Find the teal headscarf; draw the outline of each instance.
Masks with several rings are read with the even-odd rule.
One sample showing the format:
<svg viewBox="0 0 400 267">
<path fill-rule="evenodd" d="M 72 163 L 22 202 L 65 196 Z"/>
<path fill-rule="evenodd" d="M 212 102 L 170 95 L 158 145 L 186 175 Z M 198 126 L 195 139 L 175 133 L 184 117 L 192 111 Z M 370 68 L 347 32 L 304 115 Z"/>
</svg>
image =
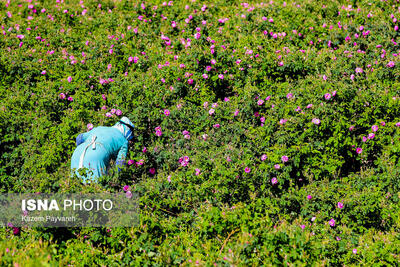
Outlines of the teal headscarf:
<svg viewBox="0 0 400 267">
<path fill-rule="evenodd" d="M 122 117 L 120 121 L 116 123 L 113 127 L 114 128 L 118 129 L 124 136 L 128 141 L 132 139 L 133 135 L 132 129 L 134 128 L 134 125 L 126 116 Z"/>
</svg>

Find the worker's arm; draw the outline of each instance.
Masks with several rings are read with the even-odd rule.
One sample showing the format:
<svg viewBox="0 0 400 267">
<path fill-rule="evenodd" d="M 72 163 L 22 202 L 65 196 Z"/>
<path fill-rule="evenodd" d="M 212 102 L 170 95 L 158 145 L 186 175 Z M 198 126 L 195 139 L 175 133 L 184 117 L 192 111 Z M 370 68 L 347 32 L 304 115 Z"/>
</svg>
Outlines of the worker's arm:
<svg viewBox="0 0 400 267">
<path fill-rule="evenodd" d="M 118 166 L 118 171 L 120 171 L 120 167 L 124 165 L 125 165 L 126 157 L 127 157 L 129 141 L 125 140 L 124 144 L 123 144 L 118 153 L 116 161 L 116 165 Z"/>
</svg>

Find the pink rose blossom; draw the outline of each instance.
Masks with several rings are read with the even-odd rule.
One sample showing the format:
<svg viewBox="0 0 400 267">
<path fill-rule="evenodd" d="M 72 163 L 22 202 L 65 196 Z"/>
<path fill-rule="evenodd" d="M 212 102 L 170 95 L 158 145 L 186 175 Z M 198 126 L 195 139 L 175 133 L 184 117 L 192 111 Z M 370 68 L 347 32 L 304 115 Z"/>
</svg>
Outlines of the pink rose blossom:
<svg viewBox="0 0 400 267">
<path fill-rule="evenodd" d="M 355 73 L 363 73 L 363 69 L 358 67 L 358 68 L 355 69 Z"/>
<path fill-rule="evenodd" d="M 392 61 L 391 61 L 385 66 L 391 67 L 391 68 L 395 66 L 395 63 Z"/>
<path fill-rule="evenodd" d="M 320 123 L 320 120 L 317 118 L 313 118 L 312 120 L 312 124 L 313 123 L 317 125 L 321 124 Z"/>
<path fill-rule="evenodd" d="M 328 100 L 331 98 L 331 94 L 330 93 L 326 93 L 324 96 L 325 99 Z"/>
<path fill-rule="evenodd" d="M 287 121 L 287 119 L 281 119 L 279 122 L 280 125 L 282 125 L 286 123 Z"/>
<path fill-rule="evenodd" d="M 368 135 L 368 139 L 373 139 L 375 136 L 375 134 L 373 133 L 369 133 Z"/>
</svg>

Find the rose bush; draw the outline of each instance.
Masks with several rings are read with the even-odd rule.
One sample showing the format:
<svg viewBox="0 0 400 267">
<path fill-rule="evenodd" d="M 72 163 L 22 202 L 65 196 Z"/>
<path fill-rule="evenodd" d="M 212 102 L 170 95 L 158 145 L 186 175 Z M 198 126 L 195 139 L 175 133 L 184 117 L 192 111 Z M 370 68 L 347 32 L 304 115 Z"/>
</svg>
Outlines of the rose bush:
<svg viewBox="0 0 400 267">
<path fill-rule="evenodd" d="M 399 262 L 400 198 L 400 118 L 398 9 L 389 2 L 353 1 L 351 5 L 335 1 L 327 3 L 283 1 L 257 2 L 213 1 L 167 2 L 161 1 L 145 2 L 93 0 L 71 1 L 1 1 L 0 74 L 0 192 L 127 192 L 140 194 L 139 224 L 130 228 L 81 228 L 53 229 L 5 227 L 0 230 L 0 264 L 36 265 L 40 264 L 129 265 L 257 265 L 261 262 L 270 265 L 368 265 L 379 264 L 394 265 Z M 70 160 L 77 135 L 99 125 L 112 126 L 122 116 L 128 116 L 137 128 L 127 164 L 119 174 L 113 170 L 96 185 L 84 185 L 75 177 L 70 177 Z"/>
</svg>

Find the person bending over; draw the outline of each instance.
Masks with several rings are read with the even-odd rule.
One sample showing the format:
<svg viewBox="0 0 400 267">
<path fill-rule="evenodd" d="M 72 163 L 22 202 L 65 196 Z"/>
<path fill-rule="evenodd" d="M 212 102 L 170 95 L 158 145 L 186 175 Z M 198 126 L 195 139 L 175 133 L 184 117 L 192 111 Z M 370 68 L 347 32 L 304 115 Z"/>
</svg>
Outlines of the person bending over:
<svg viewBox="0 0 400 267">
<path fill-rule="evenodd" d="M 119 166 L 125 165 L 125 161 L 127 156 L 129 143 L 133 136 L 134 124 L 126 117 L 122 117 L 114 126 L 110 127 L 101 126 L 94 128 L 88 132 L 79 134 L 76 139 L 76 144 L 77 146 L 71 158 L 71 165 L 72 175 L 75 174 L 82 179 L 85 184 L 89 179 L 97 183 L 97 178 L 107 174 L 111 159 L 115 160 L 119 170 L 120 170 Z M 80 175 L 79 170 L 85 168 L 89 169 L 85 175 Z"/>
</svg>

